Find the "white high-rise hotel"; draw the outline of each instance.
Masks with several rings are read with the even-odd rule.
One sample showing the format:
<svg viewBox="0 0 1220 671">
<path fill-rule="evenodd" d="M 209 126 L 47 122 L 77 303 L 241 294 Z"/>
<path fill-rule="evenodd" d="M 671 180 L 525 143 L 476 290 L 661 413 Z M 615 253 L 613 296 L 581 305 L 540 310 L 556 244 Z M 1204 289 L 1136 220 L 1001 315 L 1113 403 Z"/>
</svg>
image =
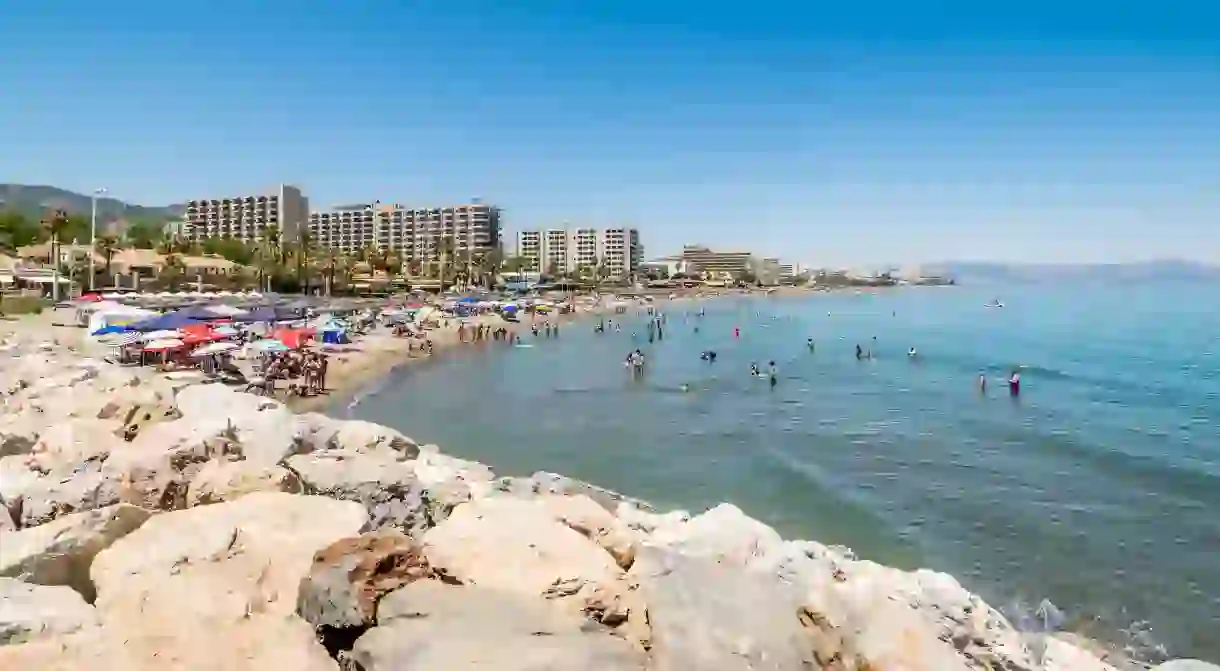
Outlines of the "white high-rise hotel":
<svg viewBox="0 0 1220 671">
<path fill-rule="evenodd" d="M 554 229 L 521 231 L 518 235 L 517 254 L 526 260 L 526 268 L 534 271 L 574 274 L 582 269 L 594 270 L 600 265 L 604 267 L 607 277 L 627 278 L 637 271 L 644 258 L 644 249 L 641 243 L 638 230 L 634 228 L 621 228 L 603 229 L 579 228 L 575 229 Z"/>
</svg>

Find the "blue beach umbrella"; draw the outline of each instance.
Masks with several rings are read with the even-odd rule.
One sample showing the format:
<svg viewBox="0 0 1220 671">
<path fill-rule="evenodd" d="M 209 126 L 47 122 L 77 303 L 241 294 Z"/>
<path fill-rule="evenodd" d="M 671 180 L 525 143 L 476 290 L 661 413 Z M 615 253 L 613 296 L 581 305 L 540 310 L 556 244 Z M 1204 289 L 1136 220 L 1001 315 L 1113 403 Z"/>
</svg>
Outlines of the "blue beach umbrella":
<svg viewBox="0 0 1220 671">
<path fill-rule="evenodd" d="M 124 332 L 128 330 L 126 326 L 120 325 L 108 325 L 91 333 L 91 335 L 98 336 Z"/>
</svg>

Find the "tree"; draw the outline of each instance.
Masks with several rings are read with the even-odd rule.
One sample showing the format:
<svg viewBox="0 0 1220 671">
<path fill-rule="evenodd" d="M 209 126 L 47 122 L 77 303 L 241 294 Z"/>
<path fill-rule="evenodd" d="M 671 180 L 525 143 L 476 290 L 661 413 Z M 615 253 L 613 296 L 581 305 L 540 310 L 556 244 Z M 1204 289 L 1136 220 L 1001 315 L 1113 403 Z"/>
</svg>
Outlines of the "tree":
<svg viewBox="0 0 1220 671">
<path fill-rule="evenodd" d="M 124 236 L 128 244 L 137 249 L 154 249 L 165 237 L 163 227 L 153 222 L 141 220 L 132 222 L 127 226 Z"/>
<path fill-rule="evenodd" d="M 440 283 L 440 289 L 442 293 L 449 284 L 448 280 L 449 270 L 448 266 L 452 259 L 454 247 L 454 242 L 452 236 L 445 236 L 439 240 L 437 249 L 440 262 L 440 268 L 438 276 Z"/>
<path fill-rule="evenodd" d="M 47 214 L 42 221 L 42 227 L 50 241 L 51 245 L 50 263 L 53 269 L 52 278 L 52 298 L 54 302 L 59 302 L 60 290 L 59 282 L 60 276 L 60 237 L 63 232 L 69 230 L 70 222 L 69 216 L 65 210 L 58 209 Z"/>
<path fill-rule="evenodd" d="M 104 275 L 108 280 L 111 276 L 112 260 L 119 248 L 119 241 L 117 237 L 108 233 L 98 238 L 95 243 L 95 251 L 104 258 Z"/>
<path fill-rule="evenodd" d="M 0 237 L 8 243 L 10 249 L 31 245 L 38 242 L 40 231 L 39 226 L 21 213 L 13 211 L 14 212 L 0 212 Z"/>
<path fill-rule="evenodd" d="M 313 239 L 307 231 L 303 230 L 299 232 L 299 237 L 296 247 L 296 257 L 297 279 L 301 287 L 303 292 L 308 293 L 310 288 L 308 271 L 311 263 L 311 257 L 314 251 Z"/>
<path fill-rule="evenodd" d="M 172 252 L 167 255 L 160 273 L 160 277 L 165 283 L 169 291 L 175 291 L 181 279 L 185 276 L 186 268 L 180 255 Z"/>
</svg>

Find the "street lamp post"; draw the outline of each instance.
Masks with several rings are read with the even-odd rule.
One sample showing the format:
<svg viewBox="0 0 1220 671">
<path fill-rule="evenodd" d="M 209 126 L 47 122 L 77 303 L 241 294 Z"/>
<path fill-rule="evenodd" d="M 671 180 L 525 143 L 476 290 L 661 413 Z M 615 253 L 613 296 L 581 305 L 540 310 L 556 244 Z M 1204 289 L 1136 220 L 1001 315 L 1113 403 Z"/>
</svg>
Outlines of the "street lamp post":
<svg viewBox="0 0 1220 671">
<path fill-rule="evenodd" d="M 92 292 L 95 288 L 95 260 L 94 251 L 96 247 L 97 204 L 98 196 L 106 193 L 108 189 L 102 188 L 97 188 L 93 190 L 91 197 L 91 228 L 89 257 L 89 288 Z"/>
</svg>

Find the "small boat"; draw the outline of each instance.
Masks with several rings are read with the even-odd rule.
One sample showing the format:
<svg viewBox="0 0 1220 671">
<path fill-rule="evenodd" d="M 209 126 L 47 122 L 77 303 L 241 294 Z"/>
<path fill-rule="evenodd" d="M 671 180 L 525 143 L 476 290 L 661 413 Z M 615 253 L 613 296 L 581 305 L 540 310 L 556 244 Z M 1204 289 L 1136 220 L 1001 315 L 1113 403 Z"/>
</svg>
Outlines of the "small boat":
<svg viewBox="0 0 1220 671">
<path fill-rule="evenodd" d="M 1004 304 L 998 299 L 994 299 L 993 302 L 985 304 L 985 308 L 1003 308 Z"/>
</svg>

